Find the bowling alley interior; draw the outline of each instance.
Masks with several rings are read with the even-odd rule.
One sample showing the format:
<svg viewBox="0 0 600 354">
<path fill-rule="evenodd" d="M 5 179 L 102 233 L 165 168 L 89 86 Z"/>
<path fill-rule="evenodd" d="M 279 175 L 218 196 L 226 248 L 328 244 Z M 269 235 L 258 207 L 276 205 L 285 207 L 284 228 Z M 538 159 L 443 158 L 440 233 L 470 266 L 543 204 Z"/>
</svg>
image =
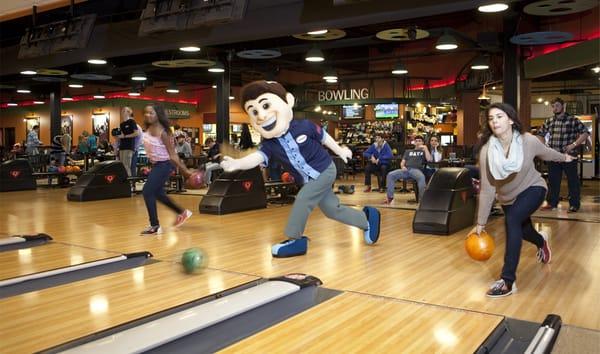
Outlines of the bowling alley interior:
<svg viewBox="0 0 600 354">
<path fill-rule="evenodd" d="M 361 0 L 143 0 L 9 0 L 0 2 L 0 353 L 600 353 L 600 319 L 600 6 L 596 0 L 425 1 Z"/>
</svg>

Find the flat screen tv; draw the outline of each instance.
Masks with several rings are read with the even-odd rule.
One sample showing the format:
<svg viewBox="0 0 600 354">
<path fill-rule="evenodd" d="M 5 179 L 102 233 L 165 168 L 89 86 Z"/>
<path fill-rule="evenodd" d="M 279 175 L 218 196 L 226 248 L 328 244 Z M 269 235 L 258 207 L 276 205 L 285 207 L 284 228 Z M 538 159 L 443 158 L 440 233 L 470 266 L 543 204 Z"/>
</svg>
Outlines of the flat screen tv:
<svg viewBox="0 0 600 354">
<path fill-rule="evenodd" d="M 376 118 L 387 119 L 398 118 L 398 104 L 394 103 L 390 103 L 386 104 L 377 104 L 374 109 Z"/>
<path fill-rule="evenodd" d="M 344 105 L 342 108 L 342 117 L 345 119 L 363 119 L 364 117 L 364 106 L 360 105 Z"/>
</svg>

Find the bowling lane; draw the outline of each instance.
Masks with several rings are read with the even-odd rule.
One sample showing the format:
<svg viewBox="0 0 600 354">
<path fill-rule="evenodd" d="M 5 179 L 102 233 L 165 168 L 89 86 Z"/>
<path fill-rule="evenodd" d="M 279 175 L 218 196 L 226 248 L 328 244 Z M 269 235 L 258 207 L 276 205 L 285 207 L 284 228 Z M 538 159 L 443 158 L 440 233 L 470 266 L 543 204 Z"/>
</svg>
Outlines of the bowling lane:
<svg viewBox="0 0 600 354">
<path fill-rule="evenodd" d="M 183 274 L 180 263 L 159 262 L 152 264 L 86 280 L 11 297 L 0 301 L 3 319 L 0 324 L 0 352 L 12 353 L 33 352 L 45 349 L 161 311 L 258 279 L 252 276 L 240 275 L 222 271 L 205 269 L 202 273 L 194 275 Z"/>
<path fill-rule="evenodd" d="M 41 272 L 85 263 L 114 257 L 120 254 L 111 252 L 57 243 L 50 243 L 42 246 L 2 252 L 0 254 L 0 280 L 4 280 L 12 278 Z"/>
<path fill-rule="evenodd" d="M 354 293 L 344 293 L 225 349 L 219 353 L 287 352 L 300 353 L 321 353 L 328 352 L 343 353 L 370 352 L 375 353 L 394 352 L 417 353 L 463 353 L 474 352 L 478 347 L 501 321 L 502 317 L 498 316 L 384 298 Z"/>
</svg>

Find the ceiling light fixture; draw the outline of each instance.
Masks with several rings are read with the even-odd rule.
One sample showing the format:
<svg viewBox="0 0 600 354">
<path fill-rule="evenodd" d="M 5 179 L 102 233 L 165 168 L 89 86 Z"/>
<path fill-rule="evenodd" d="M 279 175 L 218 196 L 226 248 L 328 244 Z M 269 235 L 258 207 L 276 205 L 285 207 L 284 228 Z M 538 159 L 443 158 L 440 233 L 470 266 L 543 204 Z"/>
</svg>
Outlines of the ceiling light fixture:
<svg viewBox="0 0 600 354">
<path fill-rule="evenodd" d="M 72 101 L 74 100 L 72 96 L 68 93 L 66 93 L 65 96 L 62 97 L 62 100 L 65 101 Z"/>
<path fill-rule="evenodd" d="M 144 72 L 134 72 L 131 77 L 131 80 L 138 81 L 146 81 L 147 79 L 147 78 Z"/>
<path fill-rule="evenodd" d="M 34 100 L 33 103 L 37 105 L 40 105 L 45 103 L 44 101 L 36 100 Z"/>
<path fill-rule="evenodd" d="M 178 93 L 180 92 L 175 82 L 173 82 L 167 87 L 166 92 L 169 93 Z"/>
<path fill-rule="evenodd" d="M 321 50 L 315 47 L 309 50 L 305 58 L 306 61 L 313 62 L 321 62 L 325 60 L 324 56 Z"/>
<path fill-rule="evenodd" d="M 544 98 L 541 97 L 537 98 L 537 102 L 540 103 L 544 102 L 543 101 L 543 99 Z"/>
<path fill-rule="evenodd" d="M 326 29 L 321 29 L 323 30 L 319 30 L 311 31 L 307 32 L 308 35 L 321 35 L 326 33 L 329 31 Z"/>
<path fill-rule="evenodd" d="M 73 81 L 68 84 L 68 87 L 73 88 L 83 88 L 84 86 L 81 82 L 75 81 Z"/>
<path fill-rule="evenodd" d="M 408 72 L 407 68 L 400 62 L 397 62 L 392 70 L 392 74 L 396 75 L 400 75 L 407 74 Z"/>
<path fill-rule="evenodd" d="M 323 79 L 326 80 L 336 80 L 338 79 L 337 74 L 335 70 L 330 69 L 324 74 Z"/>
<path fill-rule="evenodd" d="M 34 70 L 32 70 L 26 69 L 28 70 L 24 70 L 20 72 L 20 74 L 25 75 L 35 75 L 38 73 Z"/>
<path fill-rule="evenodd" d="M 490 100 L 490 98 L 491 97 L 487 96 L 486 91 L 486 86 L 484 83 L 483 88 L 483 90 L 481 95 L 478 98 L 478 100 Z"/>
<path fill-rule="evenodd" d="M 97 58 L 93 58 L 86 61 L 90 64 L 97 65 L 102 65 L 107 64 L 107 61 L 103 59 Z"/>
<path fill-rule="evenodd" d="M 7 106 L 12 107 L 18 106 L 18 104 L 13 102 L 9 102 L 8 104 L 7 102 Z"/>
<path fill-rule="evenodd" d="M 200 47 L 194 46 L 183 46 L 185 47 L 180 47 L 179 50 L 185 52 L 198 52 L 202 49 Z"/>
<path fill-rule="evenodd" d="M 140 90 L 134 89 L 133 89 L 127 94 L 130 96 L 136 97 L 141 95 L 139 91 Z"/>
<path fill-rule="evenodd" d="M 598 73 L 600 73 L 600 66 L 596 66 L 596 67 L 591 68 L 592 71 L 597 74 Z"/>
<path fill-rule="evenodd" d="M 31 93 L 31 90 L 29 88 L 25 87 L 19 87 L 16 92 L 19 93 L 23 94 L 27 94 Z"/>
<path fill-rule="evenodd" d="M 224 66 L 220 61 L 216 61 L 214 65 L 213 66 L 208 68 L 209 73 L 210 72 L 217 73 L 221 73 L 225 72 L 225 70 Z"/>
<path fill-rule="evenodd" d="M 489 69 L 489 64 L 487 59 L 483 56 L 479 56 L 475 58 L 471 64 L 471 69 L 476 70 L 485 70 Z"/>
<path fill-rule="evenodd" d="M 93 95 L 93 98 L 96 99 L 105 99 L 105 95 L 102 93 L 100 89 L 98 89 L 97 93 Z"/>
<path fill-rule="evenodd" d="M 501 12 L 507 10 L 509 6 L 507 4 L 503 3 L 492 3 L 484 5 L 478 7 L 478 11 L 481 12 L 486 13 L 490 13 Z"/>
<path fill-rule="evenodd" d="M 457 48 L 458 47 L 456 39 L 452 36 L 446 33 L 445 34 L 441 36 L 438 40 L 436 44 L 436 49 L 441 50 L 452 50 Z"/>
</svg>

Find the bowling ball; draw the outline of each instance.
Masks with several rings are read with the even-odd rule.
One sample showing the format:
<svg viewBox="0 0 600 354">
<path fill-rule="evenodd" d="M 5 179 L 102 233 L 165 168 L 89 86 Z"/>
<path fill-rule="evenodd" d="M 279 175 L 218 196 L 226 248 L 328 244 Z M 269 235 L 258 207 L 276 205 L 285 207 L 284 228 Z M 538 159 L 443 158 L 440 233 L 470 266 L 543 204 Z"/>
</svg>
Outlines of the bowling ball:
<svg viewBox="0 0 600 354">
<path fill-rule="evenodd" d="M 72 166 L 68 165 L 69 166 L 65 166 L 65 172 L 68 173 L 72 173 L 73 171 Z"/>
<path fill-rule="evenodd" d="M 495 246 L 494 240 L 487 232 L 483 231 L 478 236 L 477 233 L 473 232 L 469 234 L 465 241 L 465 248 L 469 256 L 473 259 L 479 261 L 486 261 L 492 256 Z"/>
<path fill-rule="evenodd" d="M 58 166 L 57 168 L 57 172 L 60 173 L 65 173 L 66 171 L 66 170 L 65 166 Z"/>
<path fill-rule="evenodd" d="M 80 167 L 78 166 L 72 166 L 72 172 L 75 173 L 80 173 L 81 171 Z"/>
<path fill-rule="evenodd" d="M 177 171 L 173 170 L 170 172 L 170 176 L 176 176 L 176 172 Z"/>
<path fill-rule="evenodd" d="M 397 155 L 398 153 L 397 149 L 393 149 L 392 151 L 393 155 Z"/>
<path fill-rule="evenodd" d="M 188 186 L 192 189 L 197 189 L 201 188 L 204 182 L 204 171 L 195 171 L 188 177 L 187 182 Z"/>
<path fill-rule="evenodd" d="M 140 171 L 143 176 L 148 176 L 150 172 L 150 168 L 148 167 L 142 167 Z"/>
<path fill-rule="evenodd" d="M 197 248 L 192 248 L 185 250 L 181 258 L 181 262 L 185 272 L 189 274 L 199 271 L 206 263 L 206 255 L 201 249 Z"/>
<path fill-rule="evenodd" d="M 288 172 L 284 172 L 281 176 L 281 180 L 286 183 L 294 183 L 295 180 L 293 176 Z"/>
<path fill-rule="evenodd" d="M 111 131 L 111 135 L 113 136 L 117 136 L 121 135 L 121 132 L 120 128 L 113 128 Z"/>
</svg>

